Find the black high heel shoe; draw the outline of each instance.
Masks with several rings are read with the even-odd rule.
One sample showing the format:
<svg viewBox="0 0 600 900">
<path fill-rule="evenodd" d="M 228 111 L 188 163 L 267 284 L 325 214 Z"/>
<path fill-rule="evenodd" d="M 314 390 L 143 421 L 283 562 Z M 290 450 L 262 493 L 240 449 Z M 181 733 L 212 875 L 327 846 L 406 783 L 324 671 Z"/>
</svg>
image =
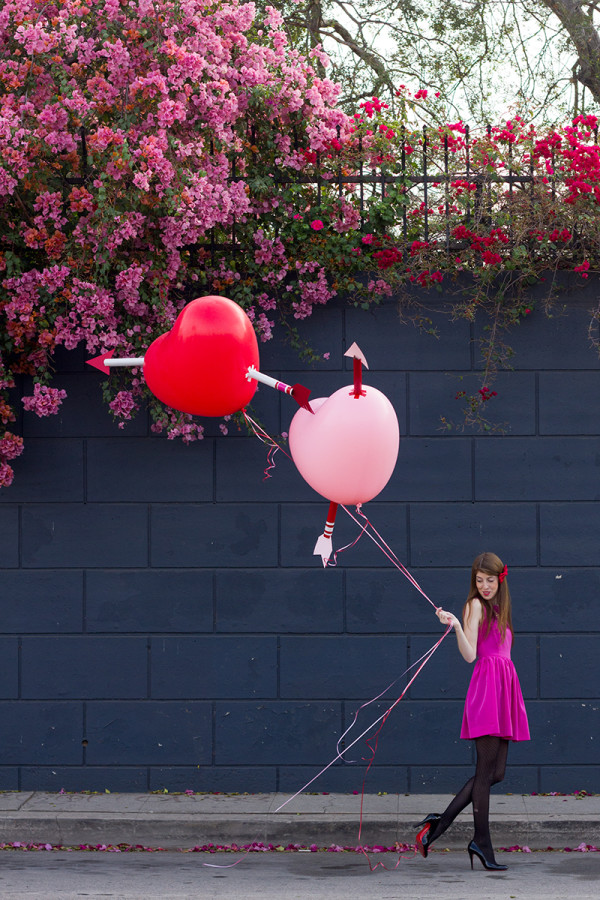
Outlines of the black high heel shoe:
<svg viewBox="0 0 600 900">
<path fill-rule="evenodd" d="M 425 859 L 427 857 L 430 843 L 429 836 L 432 826 L 440 820 L 441 816 L 438 814 L 429 814 L 422 821 L 418 823 L 416 827 L 424 826 L 420 832 L 416 835 L 416 845 L 418 850 Z"/>
<path fill-rule="evenodd" d="M 473 869 L 473 856 L 477 856 L 486 870 L 497 871 L 503 871 L 507 870 L 508 866 L 498 864 L 487 859 L 474 841 L 471 841 L 467 849 L 469 854 L 471 865 L 471 869 Z"/>
</svg>

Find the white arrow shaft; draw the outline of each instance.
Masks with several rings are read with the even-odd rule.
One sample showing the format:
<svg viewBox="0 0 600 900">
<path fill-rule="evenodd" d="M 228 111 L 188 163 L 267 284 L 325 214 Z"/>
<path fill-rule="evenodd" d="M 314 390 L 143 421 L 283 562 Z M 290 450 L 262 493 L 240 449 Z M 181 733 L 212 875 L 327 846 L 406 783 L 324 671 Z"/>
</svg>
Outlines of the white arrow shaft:
<svg viewBox="0 0 600 900">
<path fill-rule="evenodd" d="M 104 365 L 108 367 L 144 366 L 144 357 L 133 357 L 131 358 L 109 358 L 104 361 Z"/>
<path fill-rule="evenodd" d="M 251 378 L 266 385 L 285 393 L 291 393 L 291 388 L 290 386 L 271 377 L 257 370 L 252 366 L 248 368 L 246 377 L 249 379 Z"/>
<path fill-rule="evenodd" d="M 260 372 L 253 367 L 249 367 L 247 374 L 247 377 L 255 380 L 273 388 L 276 388 L 278 383 L 277 380 L 267 375 Z"/>
</svg>

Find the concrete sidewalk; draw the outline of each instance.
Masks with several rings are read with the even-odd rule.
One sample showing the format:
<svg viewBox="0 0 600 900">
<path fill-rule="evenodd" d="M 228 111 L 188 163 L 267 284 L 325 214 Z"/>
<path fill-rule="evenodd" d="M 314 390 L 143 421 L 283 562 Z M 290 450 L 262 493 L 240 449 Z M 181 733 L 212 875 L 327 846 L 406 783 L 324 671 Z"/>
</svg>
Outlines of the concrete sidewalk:
<svg viewBox="0 0 600 900">
<path fill-rule="evenodd" d="M 197 845 L 259 842 L 284 846 L 290 843 L 353 846 L 359 842 L 361 795 L 335 794 L 302 794 L 289 801 L 281 811 L 275 811 L 293 795 L 287 794 L 62 794 L 26 791 L 0 793 L 0 842 L 38 842 L 62 845 L 127 843 L 169 849 L 193 847 Z M 519 845 L 535 849 L 577 847 L 582 843 L 600 846 L 600 796 L 542 796 L 493 794 L 489 818 L 495 847 Z M 414 842 L 417 822 L 430 812 L 441 812 L 450 800 L 450 795 L 410 794 L 386 794 L 364 796 L 361 843 L 367 846 Z M 472 815 L 465 810 L 436 846 L 463 850 L 473 835 Z"/>
</svg>

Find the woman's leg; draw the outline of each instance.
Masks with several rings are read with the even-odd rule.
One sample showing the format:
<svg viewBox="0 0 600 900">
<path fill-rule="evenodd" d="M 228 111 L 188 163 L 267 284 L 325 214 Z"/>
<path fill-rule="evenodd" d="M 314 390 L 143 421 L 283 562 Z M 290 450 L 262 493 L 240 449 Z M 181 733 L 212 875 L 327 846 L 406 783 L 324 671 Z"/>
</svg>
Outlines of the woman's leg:
<svg viewBox="0 0 600 900">
<path fill-rule="evenodd" d="M 495 862 L 489 827 L 489 807 L 490 789 L 492 785 L 500 782 L 504 777 L 508 748 L 508 741 L 499 737 L 486 736 L 476 739 L 477 757 L 477 766 L 472 791 L 473 814 L 475 831 L 473 840 L 489 861 Z"/>
<path fill-rule="evenodd" d="M 508 741 L 497 737 L 485 736 L 476 739 L 477 763 L 475 775 L 469 779 L 448 806 L 436 823 L 432 825 L 428 837 L 428 844 L 430 844 L 444 833 L 454 820 L 468 805 L 472 802 L 475 822 L 475 842 L 479 844 L 477 837 L 479 835 L 483 845 L 480 849 L 491 852 L 491 840 L 489 834 L 489 790 L 492 784 L 499 783 L 504 778 L 508 749 Z"/>
</svg>

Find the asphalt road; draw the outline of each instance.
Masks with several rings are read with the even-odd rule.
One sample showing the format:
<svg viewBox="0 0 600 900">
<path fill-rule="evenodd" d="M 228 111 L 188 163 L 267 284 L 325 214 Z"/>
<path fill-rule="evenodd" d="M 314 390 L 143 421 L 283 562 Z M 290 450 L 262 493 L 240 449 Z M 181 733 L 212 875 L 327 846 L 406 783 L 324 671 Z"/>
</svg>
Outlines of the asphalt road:
<svg viewBox="0 0 600 900">
<path fill-rule="evenodd" d="M 436 852 L 425 861 L 420 857 L 402 859 L 397 869 L 392 869 L 398 858 L 389 853 L 372 857 L 373 863 L 382 861 L 390 868 L 371 871 L 366 860 L 359 855 L 346 853 L 277 853 L 249 854 L 234 868 L 208 867 L 205 862 L 224 867 L 240 858 L 232 854 L 224 855 L 188 854 L 173 852 L 149 853 L 110 853 L 5 851 L 0 854 L 0 897 L 4 900 L 16 898 L 38 898 L 42 900 L 85 898 L 112 898 L 116 900 L 139 900 L 143 898 L 223 900 L 341 900 L 361 896 L 387 900 L 470 900 L 542 900 L 597 899 L 600 895 L 600 853 L 566 853 L 498 854 L 499 861 L 510 866 L 506 873 L 487 873 L 475 862 L 476 868 L 471 872 L 466 852 Z"/>
</svg>

